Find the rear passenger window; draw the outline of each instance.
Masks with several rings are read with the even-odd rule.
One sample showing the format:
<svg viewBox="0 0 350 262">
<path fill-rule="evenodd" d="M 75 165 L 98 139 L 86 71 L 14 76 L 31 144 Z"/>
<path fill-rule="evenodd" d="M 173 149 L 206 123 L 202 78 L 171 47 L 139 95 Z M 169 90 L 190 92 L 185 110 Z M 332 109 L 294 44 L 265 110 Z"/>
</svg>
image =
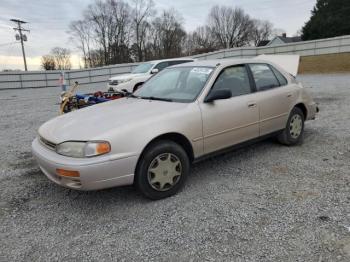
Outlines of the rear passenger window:
<svg viewBox="0 0 350 262">
<path fill-rule="evenodd" d="M 282 75 L 282 73 L 272 66 L 270 66 L 272 70 L 277 78 L 281 86 L 287 85 L 288 83 L 287 79 Z"/>
<path fill-rule="evenodd" d="M 251 93 L 251 91 L 248 74 L 245 66 L 243 65 L 238 65 L 240 66 L 235 66 L 226 68 L 221 72 L 215 83 L 213 87 L 213 90 L 218 89 L 227 89 L 231 91 L 233 97 L 236 96 L 247 94 Z"/>
<path fill-rule="evenodd" d="M 260 91 L 268 90 L 272 88 L 274 88 L 280 86 L 280 85 L 276 77 L 267 64 L 250 64 L 251 71 L 252 71 L 256 86 L 257 90 Z"/>
</svg>

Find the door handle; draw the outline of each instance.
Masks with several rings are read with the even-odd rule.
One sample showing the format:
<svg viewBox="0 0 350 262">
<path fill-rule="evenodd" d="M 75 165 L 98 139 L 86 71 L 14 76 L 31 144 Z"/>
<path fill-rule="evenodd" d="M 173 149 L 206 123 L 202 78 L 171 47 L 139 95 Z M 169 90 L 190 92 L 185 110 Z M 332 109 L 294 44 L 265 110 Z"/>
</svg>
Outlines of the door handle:
<svg viewBox="0 0 350 262">
<path fill-rule="evenodd" d="M 257 106 L 257 103 L 255 102 L 249 102 L 248 105 L 249 108 L 253 108 Z"/>
</svg>

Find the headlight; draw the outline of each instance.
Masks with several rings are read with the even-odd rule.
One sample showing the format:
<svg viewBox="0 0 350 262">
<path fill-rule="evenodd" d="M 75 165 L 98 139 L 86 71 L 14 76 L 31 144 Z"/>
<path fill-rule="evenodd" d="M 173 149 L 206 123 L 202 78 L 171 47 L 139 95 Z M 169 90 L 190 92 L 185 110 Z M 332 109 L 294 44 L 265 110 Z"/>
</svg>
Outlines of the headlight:
<svg viewBox="0 0 350 262">
<path fill-rule="evenodd" d="M 59 154 L 66 156 L 80 158 L 96 156 L 108 153 L 111 151 L 111 147 L 109 143 L 105 141 L 88 142 L 68 141 L 69 142 L 64 142 L 56 146 L 56 152 Z"/>
<path fill-rule="evenodd" d="M 128 82 L 132 80 L 132 78 L 127 78 L 129 79 L 122 79 L 118 80 L 118 83 L 124 83 Z"/>
</svg>

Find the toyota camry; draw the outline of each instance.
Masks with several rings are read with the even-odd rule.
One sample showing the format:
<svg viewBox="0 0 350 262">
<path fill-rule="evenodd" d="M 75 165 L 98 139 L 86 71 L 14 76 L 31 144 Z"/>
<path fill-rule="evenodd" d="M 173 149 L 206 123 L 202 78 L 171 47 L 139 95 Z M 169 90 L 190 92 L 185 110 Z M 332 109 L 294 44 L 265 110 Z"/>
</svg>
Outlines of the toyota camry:
<svg viewBox="0 0 350 262">
<path fill-rule="evenodd" d="M 296 68 L 288 63 L 275 63 L 255 58 L 257 59 L 217 60 L 199 61 L 177 65 L 167 68 L 147 81 L 140 89 L 127 97 L 80 110 L 57 117 L 45 123 L 39 128 L 37 137 L 32 144 L 32 151 L 43 173 L 54 183 L 68 188 L 80 190 L 93 190 L 133 184 L 148 198 L 159 199 L 173 195 L 180 190 L 190 172 L 191 163 L 238 146 L 268 137 L 275 136 L 282 144 L 291 146 L 302 142 L 305 121 L 314 119 L 319 108 L 303 87 L 295 78 Z"/>
</svg>

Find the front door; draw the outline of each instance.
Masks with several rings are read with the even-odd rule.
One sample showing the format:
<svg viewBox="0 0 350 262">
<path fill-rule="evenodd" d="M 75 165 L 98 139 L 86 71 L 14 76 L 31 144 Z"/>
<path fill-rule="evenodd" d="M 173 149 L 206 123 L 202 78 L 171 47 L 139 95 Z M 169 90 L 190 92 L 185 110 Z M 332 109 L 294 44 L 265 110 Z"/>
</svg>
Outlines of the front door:
<svg viewBox="0 0 350 262">
<path fill-rule="evenodd" d="M 247 69 L 245 65 L 239 65 L 224 68 L 216 80 L 211 90 L 220 89 L 230 89 L 233 96 L 229 99 L 218 100 L 208 103 L 203 102 L 200 106 L 202 115 L 204 144 L 204 153 L 208 153 L 228 147 L 233 145 L 259 136 L 259 112 L 257 103 L 255 97 L 255 93 L 252 93 L 251 84 L 249 80 Z"/>
</svg>

